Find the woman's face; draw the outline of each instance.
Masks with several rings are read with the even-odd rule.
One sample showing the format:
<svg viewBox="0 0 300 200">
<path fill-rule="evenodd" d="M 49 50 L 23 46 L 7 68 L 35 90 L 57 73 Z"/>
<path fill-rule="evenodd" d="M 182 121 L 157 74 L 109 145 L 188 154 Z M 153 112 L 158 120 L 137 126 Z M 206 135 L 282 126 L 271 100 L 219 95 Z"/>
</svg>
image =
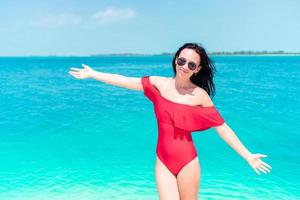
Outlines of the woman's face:
<svg viewBox="0 0 300 200">
<path fill-rule="evenodd" d="M 198 54 L 192 49 L 190 49 L 186 48 L 182 50 L 179 55 L 176 59 L 176 74 L 180 74 L 178 75 L 183 76 L 189 77 L 196 73 L 201 69 L 200 62 L 201 62 L 199 54 Z M 182 66 L 178 64 L 178 60 L 179 58 L 179 63 L 183 64 L 184 63 Z M 194 67 L 195 69 L 192 68 Z M 190 69 L 191 68 L 193 69 Z"/>
</svg>

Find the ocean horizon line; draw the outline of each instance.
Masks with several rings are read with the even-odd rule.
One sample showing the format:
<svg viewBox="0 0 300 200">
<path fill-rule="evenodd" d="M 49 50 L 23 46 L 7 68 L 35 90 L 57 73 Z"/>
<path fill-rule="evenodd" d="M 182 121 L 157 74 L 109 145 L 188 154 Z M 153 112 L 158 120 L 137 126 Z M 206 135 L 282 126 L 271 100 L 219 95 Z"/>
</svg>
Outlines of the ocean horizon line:
<svg viewBox="0 0 300 200">
<path fill-rule="evenodd" d="M 30 55 L 0 55 L 0 57 L 28 57 L 96 57 L 115 56 L 171 56 L 175 55 L 175 51 L 174 53 L 168 52 L 149 54 L 141 53 L 130 53 L 124 52 L 126 53 L 106 53 L 100 54 L 80 55 Z M 277 51 L 247 51 L 241 50 L 243 51 L 222 51 L 208 52 L 208 55 L 227 56 L 246 56 L 251 55 L 249 56 L 255 55 L 253 56 L 259 55 L 263 55 L 261 56 L 268 55 L 274 56 L 279 55 L 279 56 L 286 55 L 300 55 L 300 52 L 287 52 L 279 50 Z"/>
</svg>

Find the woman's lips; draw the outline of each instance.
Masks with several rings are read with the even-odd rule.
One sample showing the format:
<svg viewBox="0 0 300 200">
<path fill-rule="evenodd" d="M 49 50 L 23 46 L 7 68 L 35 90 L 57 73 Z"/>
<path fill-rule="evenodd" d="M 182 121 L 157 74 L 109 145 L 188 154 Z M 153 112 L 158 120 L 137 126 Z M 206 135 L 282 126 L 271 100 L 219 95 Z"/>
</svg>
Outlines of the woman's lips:
<svg viewBox="0 0 300 200">
<path fill-rule="evenodd" d="M 186 71 L 181 68 L 180 70 L 184 73 L 188 73 L 188 71 Z"/>
</svg>

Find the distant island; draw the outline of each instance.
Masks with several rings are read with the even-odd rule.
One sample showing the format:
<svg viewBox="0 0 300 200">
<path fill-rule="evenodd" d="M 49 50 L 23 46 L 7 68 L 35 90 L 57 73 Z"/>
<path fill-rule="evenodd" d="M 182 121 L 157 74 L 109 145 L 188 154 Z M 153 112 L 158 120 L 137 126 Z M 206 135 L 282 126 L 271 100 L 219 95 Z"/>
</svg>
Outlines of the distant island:
<svg viewBox="0 0 300 200">
<path fill-rule="evenodd" d="M 259 51 L 254 51 L 250 50 L 244 51 L 246 50 L 243 50 L 239 51 L 222 51 L 208 52 L 209 55 L 300 55 L 300 52 L 286 52 L 281 50 L 273 51 L 265 51 L 267 50 Z M 105 56 L 150 56 L 148 55 L 157 56 L 172 56 L 176 53 L 166 52 L 162 52 L 164 53 L 156 54 L 150 54 L 132 53 L 121 53 L 103 54 L 99 54 L 91 55 L 92 57 Z"/>
<path fill-rule="evenodd" d="M 245 51 L 241 50 L 243 51 L 231 51 L 233 52 L 222 51 L 212 52 L 208 54 L 213 55 L 279 55 L 284 54 L 284 55 L 288 54 L 293 55 L 300 55 L 300 52 L 286 52 L 281 50 L 275 51 L 250 51 L 252 50 Z"/>
</svg>

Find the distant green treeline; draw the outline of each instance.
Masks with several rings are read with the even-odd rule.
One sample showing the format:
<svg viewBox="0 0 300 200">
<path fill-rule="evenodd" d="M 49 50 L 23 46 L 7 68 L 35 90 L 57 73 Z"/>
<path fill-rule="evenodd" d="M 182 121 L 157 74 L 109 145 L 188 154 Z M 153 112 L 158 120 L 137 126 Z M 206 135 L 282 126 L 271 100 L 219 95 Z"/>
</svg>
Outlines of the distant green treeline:
<svg viewBox="0 0 300 200">
<path fill-rule="evenodd" d="M 300 55 L 300 52 L 286 52 L 281 50 L 273 51 L 265 51 L 267 50 L 259 51 L 254 51 L 250 50 L 244 51 L 246 50 L 243 50 L 239 51 L 222 51 L 208 52 L 208 54 L 213 55 L 262 55 L 284 54 L 295 54 Z M 173 55 L 176 53 L 171 53 L 165 52 L 160 55 Z"/>
<path fill-rule="evenodd" d="M 230 51 L 232 52 L 226 51 L 222 51 L 208 52 L 209 55 L 284 55 L 288 54 L 293 55 L 300 55 L 300 52 L 286 52 L 281 50 L 275 51 L 254 51 L 250 50 L 244 51 L 246 50 L 242 50 L 240 51 Z M 101 56 L 105 55 L 112 56 L 142 56 L 151 55 L 149 54 L 133 53 L 113 53 L 111 54 L 102 54 L 90 55 L 93 56 Z M 166 52 L 162 52 L 164 53 L 156 54 L 150 54 L 160 56 L 158 55 L 173 55 L 176 53 Z"/>
<path fill-rule="evenodd" d="M 215 55 L 258 55 L 275 54 L 300 54 L 299 52 L 286 52 L 281 50 L 275 51 L 250 51 L 252 50 L 245 51 L 241 50 L 243 51 L 235 51 L 231 52 L 223 51 L 212 52 L 208 54 Z"/>
</svg>

